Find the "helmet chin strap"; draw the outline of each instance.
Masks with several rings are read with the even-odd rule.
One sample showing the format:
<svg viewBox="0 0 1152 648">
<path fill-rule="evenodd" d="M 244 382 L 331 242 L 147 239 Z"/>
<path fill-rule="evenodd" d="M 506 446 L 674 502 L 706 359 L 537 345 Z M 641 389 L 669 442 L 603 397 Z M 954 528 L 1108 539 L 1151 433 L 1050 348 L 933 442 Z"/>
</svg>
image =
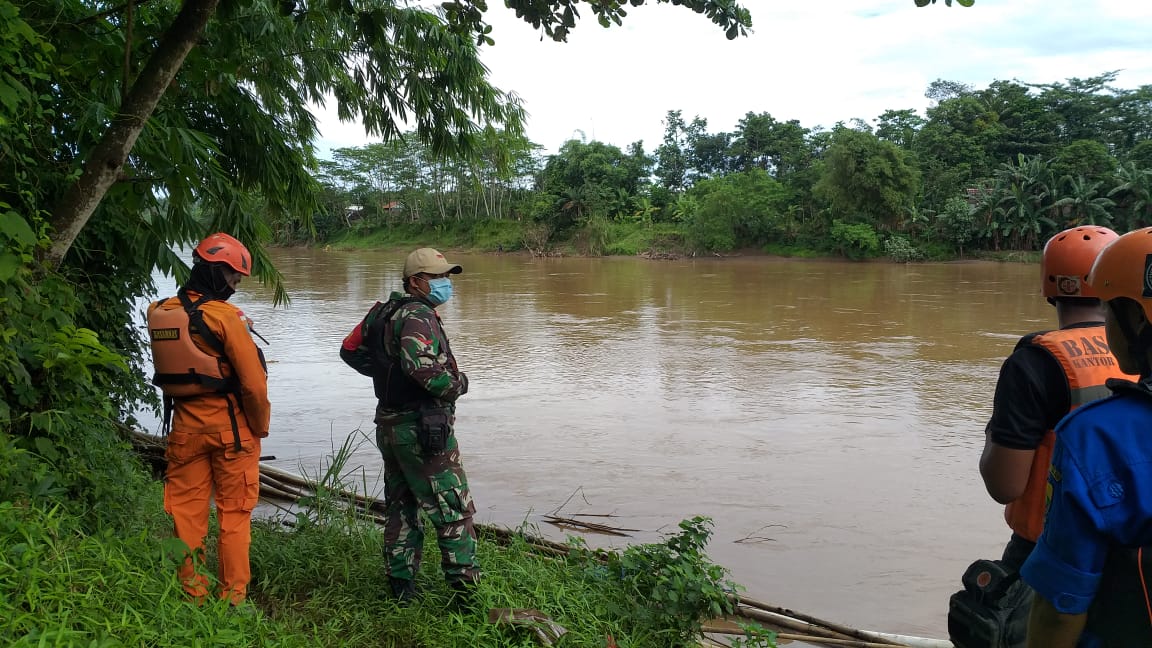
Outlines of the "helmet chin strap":
<svg viewBox="0 0 1152 648">
<path fill-rule="evenodd" d="M 1132 324 L 1130 320 L 1124 313 L 1119 313 L 1114 304 L 1109 304 L 1118 327 L 1126 339 L 1130 341 L 1129 351 L 1135 358 L 1141 378 L 1152 376 L 1152 363 L 1149 359 L 1149 355 L 1152 350 L 1152 324 L 1145 318 L 1138 331 Z"/>
<path fill-rule="evenodd" d="M 1149 359 L 1149 354 L 1152 349 L 1152 328 L 1146 323 L 1145 325 L 1137 336 L 1135 345 L 1132 351 L 1136 357 L 1139 373 L 1142 378 L 1152 376 L 1152 360 Z"/>
</svg>

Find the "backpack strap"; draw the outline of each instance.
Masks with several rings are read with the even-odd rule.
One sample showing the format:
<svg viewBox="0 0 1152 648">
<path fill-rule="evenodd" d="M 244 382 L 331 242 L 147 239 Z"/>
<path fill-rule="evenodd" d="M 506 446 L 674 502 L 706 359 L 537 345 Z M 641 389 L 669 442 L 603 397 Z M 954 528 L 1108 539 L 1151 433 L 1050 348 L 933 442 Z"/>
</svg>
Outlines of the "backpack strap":
<svg viewBox="0 0 1152 648">
<path fill-rule="evenodd" d="M 223 343 L 215 333 L 204 322 L 202 311 L 198 307 L 210 299 L 206 295 L 193 302 L 187 294 L 186 289 L 182 288 L 176 294 L 189 317 L 191 333 L 199 334 L 210 347 L 223 358 L 227 359 Z"/>
<path fill-rule="evenodd" d="M 381 311 L 375 318 L 371 317 L 371 312 L 367 315 L 362 323 L 362 336 L 364 343 L 373 354 L 379 350 L 388 355 L 383 335 L 387 325 L 398 310 L 404 306 L 413 303 L 422 303 L 434 311 L 436 307 L 424 297 L 408 295 L 399 299 L 387 301 L 377 306 Z M 371 322 L 367 321 L 371 318 Z"/>
<path fill-rule="evenodd" d="M 193 303 L 184 287 L 177 291 L 177 296 L 189 318 L 189 325 L 190 333 L 198 334 L 219 357 L 226 362 L 230 362 L 221 339 L 210 329 L 204 321 L 203 313 L 198 307 L 209 300 L 208 295 L 203 295 Z M 239 391 L 236 378 L 233 374 L 229 380 L 231 384 L 224 393 L 228 413 L 234 437 L 234 447 L 237 452 L 242 451 L 242 446 L 235 409 L 237 405 L 242 407 L 238 398 L 235 406 L 228 394 L 236 395 Z M 170 426 L 171 410 L 165 402 L 166 407 L 165 416 L 165 428 Z"/>
</svg>

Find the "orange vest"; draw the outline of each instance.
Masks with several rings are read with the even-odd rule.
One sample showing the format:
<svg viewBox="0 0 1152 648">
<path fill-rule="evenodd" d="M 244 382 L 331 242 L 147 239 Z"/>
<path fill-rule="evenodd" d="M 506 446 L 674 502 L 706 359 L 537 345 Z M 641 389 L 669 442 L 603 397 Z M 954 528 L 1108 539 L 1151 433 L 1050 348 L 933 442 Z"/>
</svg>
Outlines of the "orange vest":
<svg viewBox="0 0 1152 648">
<path fill-rule="evenodd" d="M 1072 328 L 1037 334 L 1031 340 L 1031 344 L 1045 349 L 1058 361 L 1063 370 L 1069 388 L 1071 411 L 1086 403 L 1110 395 L 1105 383 L 1108 378 L 1131 378 L 1121 371 L 1107 344 L 1103 326 Z M 1005 519 L 1014 533 L 1034 543 L 1040 535 L 1046 510 L 1047 479 L 1055 440 L 1055 430 L 1047 430 L 1035 450 L 1026 487 L 1022 495 L 1005 507 Z"/>
<path fill-rule="evenodd" d="M 212 355 L 200 349 L 191 339 L 192 318 L 182 303 L 163 300 L 150 305 L 147 317 L 155 372 L 152 383 L 161 388 L 165 396 L 176 399 L 215 393 L 224 393 L 236 391 L 236 383 L 219 340 L 203 323 L 202 316 L 198 317 L 200 324 L 196 331 L 209 346 L 222 348 L 212 348 L 219 355 Z"/>
</svg>

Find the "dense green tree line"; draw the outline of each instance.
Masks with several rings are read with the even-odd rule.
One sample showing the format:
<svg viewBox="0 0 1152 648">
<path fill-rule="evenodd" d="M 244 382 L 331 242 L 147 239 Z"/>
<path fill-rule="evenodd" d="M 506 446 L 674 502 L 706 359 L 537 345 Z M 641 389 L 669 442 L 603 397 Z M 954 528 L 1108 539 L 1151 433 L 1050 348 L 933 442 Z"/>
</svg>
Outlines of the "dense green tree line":
<svg viewBox="0 0 1152 648">
<path fill-rule="evenodd" d="M 406 221 L 425 222 L 470 218 L 526 220 L 541 226 L 558 242 L 603 229 L 605 223 L 630 222 L 649 227 L 663 224 L 678 234 L 683 248 L 706 252 L 765 246 L 809 248 L 860 257 L 886 253 L 906 261 L 931 254 L 956 255 L 972 249 L 1036 250 L 1055 230 L 1086 222 L 1126 230 L 1152 223 L 1152 85 L 1129 90 L 1114 87 L 1116 72 L 1043 85 L 997 80 L 981 90 L 943 79 L 930 84 L 925 94 L 933 102 L 923 115 L 912 109 L 889 109 L 870 122 L 856 118 L 827 128 L 803 126 L 798 120 L 779 121 L 767 112 L 748 112 L 731 132 L 710 132 L 704 118 L 685 119 L 681 111 L 668 111 L 663 140 L 649 153 L 639 141 L 624 149 L 597 141 L 571 140 L 550 157 L 518 133 L 490 132 L 490 150 L 504 152 L 466 165 L 413 164 L 410 160 L 430 158 L 413 137 L 396 144 L 336 150 L 333 161 L 324 163 L 329 211 L 337 211 L 352 203 L 385 204 L 401 200 Z M 359 227 L 387 224 L 391 220 L 372 210 Z M 320 236 L 337 236 L 343 228 L 329 216 L 334 226 Z"/>
</svg>

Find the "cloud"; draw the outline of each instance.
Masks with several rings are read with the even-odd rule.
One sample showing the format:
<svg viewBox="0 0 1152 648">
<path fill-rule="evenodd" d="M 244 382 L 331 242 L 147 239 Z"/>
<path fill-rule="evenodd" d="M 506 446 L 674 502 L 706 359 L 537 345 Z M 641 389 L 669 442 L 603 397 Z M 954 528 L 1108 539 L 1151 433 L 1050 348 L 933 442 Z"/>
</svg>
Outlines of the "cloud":
<svg viewBox="0 0 1152 648">
<path fill-rule="evenodd" d="M 887 109 L 927 109 L 926 88 L 935 79 L 957 80 L 981 89 L 996 79 L 1016 79 L 1032 83 L 1051 83 L 1123 69 L 1116 85 L 1132 88 L 1152 81 L 1152 3 L 1128 0 L 979 0 L 973 8 L 934 6 L 918 8 L 909 0 L 744 0 L 753 13 L 754 29 L 749 37 L 730 41 L 706 18 L 680 7 L 652 4 L 630 9 L 623 26 L 603 29 L 586 13 L 566 44 L 549 41 L 496 2 L 487 14 L 497 45 L 484 48 L 482 56 L 495 86 L 520 94 L 528 112 L 528 137 L 554 153 L 567 138 L 584 136 L 622 146 L 641 139 L 650 153 L 662 139 L 666 111 L 680 109 L 688 120 L 697 115 L 707 120 L 710 131 L 731 131 L 744 114 L 766 112 L 781 120 L 796 119 L 807 128 L 860 118 L 870 121 Z M 324 117 L 324 138 L 346 147 L 367 142 L 358 127 L 333 125 Z"/>
</svg>

